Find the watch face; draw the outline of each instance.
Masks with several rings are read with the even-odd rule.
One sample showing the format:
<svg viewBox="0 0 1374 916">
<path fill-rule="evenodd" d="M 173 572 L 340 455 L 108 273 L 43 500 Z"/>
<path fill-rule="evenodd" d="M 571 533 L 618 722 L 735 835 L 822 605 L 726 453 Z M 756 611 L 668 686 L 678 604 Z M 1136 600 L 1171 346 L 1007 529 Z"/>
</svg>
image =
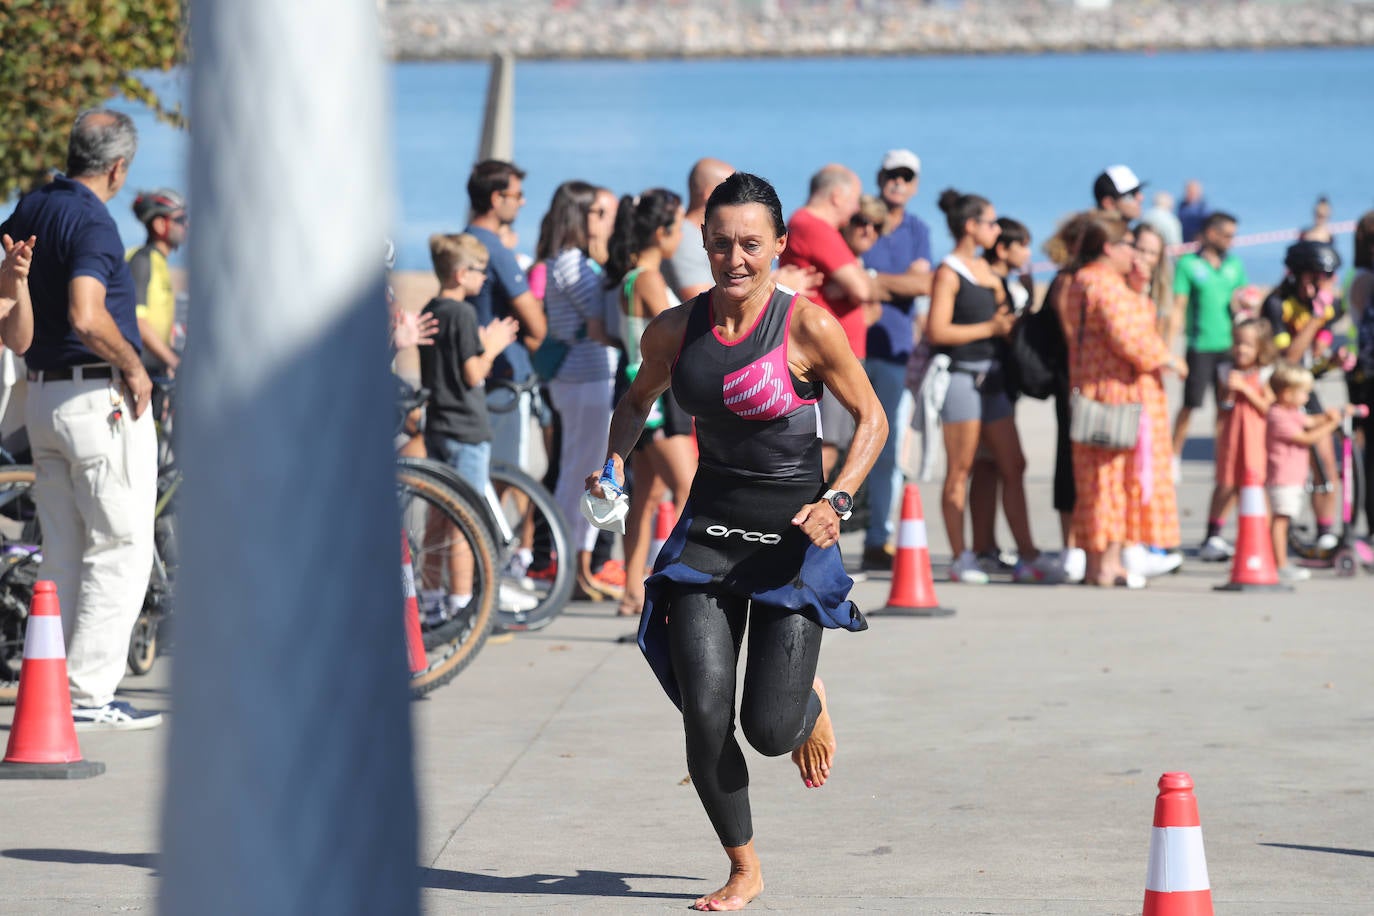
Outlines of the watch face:
<svg viewBox="0 0 1374 916">
<path fill-rule="evenodd" d="M 837 514 L 844 515 L 852 511 L 853 505 L 853 498 L 849 493 L 842 491 L 838 491 L 831 496 L 830 501 Z"/>
</svg>

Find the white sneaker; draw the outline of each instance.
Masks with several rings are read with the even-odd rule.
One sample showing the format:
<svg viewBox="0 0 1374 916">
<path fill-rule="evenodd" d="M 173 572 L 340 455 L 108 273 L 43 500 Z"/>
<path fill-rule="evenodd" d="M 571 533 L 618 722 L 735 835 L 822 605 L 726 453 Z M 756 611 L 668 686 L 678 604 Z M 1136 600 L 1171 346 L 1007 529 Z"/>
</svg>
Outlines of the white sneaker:
<svg viewBox="0 0 1374 916">
<path fill-rule="evenodd" d="M 538 606 L 539 598 L 503 581 L 499 586 L 498 593 L 498 606 L 503 611 L 519 613 L 529 611 Z"/>
<path fill-rule="evenodd" d="M 1175 550 L 1164 552 L 1157 552 L 1153 550 L 1146 550 L 1146 566 L 1143 574 L 1148 578 L 1173 573 L 1181 567 L 1184 559 L 1181 551 Z"/>
<path fill-rule="evenodd" d="M 979 568 L 977 557 L 972 551 L 966 550 L 951 564 L 949 571 L 950 581 L 966 584 L 986 584 L 990 581 L 988 574 Z"/>
<path fill-rule="evenodd" d="M 1218 534 L 1205 539 L 1198 552 L 1199 559 L 1205 562 L 1221 562 L 1231 559 L 1234 554 L 1234 547 Z"/>
<path fill-rule="evenodd" d="M 1152 578 L 1172 572 L 1182 564 L 1182 556 L 1179 552 L 1157 553 L 1140 544 L 1133 544 L 1122 549 L 1122 562 L 1128 572 L 1147 578 Z"/>
<path fill-rule="evenodd" d="M 1309 580 L 1311 576 L 1310 571 L 1306 568 L 1293 565 L 1286 565 L 1278 569 L 1278 577 L 1281 582 L 1286 583 L 1291 583 Z"/>
<path fill-rule="evenodd" d="M 1339 544 L 1339 540 L 1337 536 L 1330 531 L 1319 536 L 1314 543 L 1314 547 L 1318 550 L 1324 552 L 1334 551 Z"/>
<path fill-rule="evenodd" d="M 1064 582 L 1076 584 L 1083 581 L 1086 571 L 1086 552 L 1080 548 L 1068 548 L 1060 554 L 1060 562 Z"/>
<path fill-rule="evenodd" d="M 140 710 L 123 701 L 112 701 L 100 707 L 73 707 L 72 712 L 74 729 L 79 731 L 100 730 L 139 730 L 157 727 L 162 721 L 162 714 Z"/>
</svg>

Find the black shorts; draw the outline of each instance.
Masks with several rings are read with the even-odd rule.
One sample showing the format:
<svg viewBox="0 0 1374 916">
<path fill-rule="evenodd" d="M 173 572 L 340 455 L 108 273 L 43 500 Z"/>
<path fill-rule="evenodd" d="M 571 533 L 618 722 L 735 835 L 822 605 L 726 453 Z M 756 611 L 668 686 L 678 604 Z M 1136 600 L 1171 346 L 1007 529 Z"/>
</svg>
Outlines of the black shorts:
<svg viewBox="0 0 1374 916">
<path fill-rule="evenodd" d="M 1188 373 L 1184 388 L 1184 406 L 1191 409 L 1202 408 L 1206 391 L 1211 387 L 1217 405 L 1225 401 L 1218 375 L 1220 367 L 1231 360 L 1230 350 L 1216 351 L 1197 351 L 1189 349 L 1186 354 L 1186 361 Z"/>
</svg>

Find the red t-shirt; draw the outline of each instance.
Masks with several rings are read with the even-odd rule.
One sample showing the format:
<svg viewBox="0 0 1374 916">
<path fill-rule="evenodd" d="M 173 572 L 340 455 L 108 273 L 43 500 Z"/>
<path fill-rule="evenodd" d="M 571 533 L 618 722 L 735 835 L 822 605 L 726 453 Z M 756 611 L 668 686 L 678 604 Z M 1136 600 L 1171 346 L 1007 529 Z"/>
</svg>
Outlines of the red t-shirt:
<svg viewBox="0 0 1374 916">
<path fill-rule="evenodd" d="M 837 229 L 804 208 L 794 212 L 789 223 L 787 247 L 779 259 L 780 266 L 816 267 L 821 276 L 819 289 L 809 298 L 832 313 L 840 323 L 856 356 L 862 360 L 866 354 L 867 326 L 862 308 L 847 298 L 832 302 L 826 299 L 823 290 L 825 282 L 840 268 L 858 261 Z"/>
</svg>

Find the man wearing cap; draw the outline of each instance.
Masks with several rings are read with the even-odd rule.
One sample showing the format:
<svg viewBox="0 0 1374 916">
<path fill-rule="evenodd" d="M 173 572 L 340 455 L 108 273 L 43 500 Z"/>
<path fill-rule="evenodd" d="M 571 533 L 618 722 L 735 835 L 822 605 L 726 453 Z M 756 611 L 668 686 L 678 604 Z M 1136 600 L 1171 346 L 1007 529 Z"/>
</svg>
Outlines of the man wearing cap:
<svg viewBox="0 0 1374 916">
<path fill-rule="evenodd" d="M 134 214 L 147 230 L 147 241 L 143 247 L 129 250 L 127 257 L 134 283 L 137 324 L 143 344 L 143 364 L 151 376 L 173 376 L 181 359 L 171 344 L 176 309 L 174 292 L 167 257 L 185 241 L 187 217 L 184 199 L 174 189 L 162 188 L 139 193 L 133 204 Z"/>
<path fill-rule="evenodd" d="M 879 195 L 888 210 L 880 236 L 863 258 L 864 264 L 880 285 L 883 297 L 879 320 L 868 328 L 866 370 L 884 410 L 891 432 L 868 479 L 870 518 L 866 533 L 862 564 L 864 569 L 891 569 L 892 556 L 886 548 L 893 532 L 892 515 L 901 491 L 901 471 L 897 464 L 913 401 L 905 386 L 905 367 L 913 347 L 916 319 L 923 320 L 932 280 L 929 226 L 906 208 L 918 191 L 921 165 L 918 155 L 907 149 L 892 149 L 883 156 L 877 175 Z"/>
<path fill-rule="evenodd" d="M 1119 213 L 1132 223 L 1141 217 L 1144 184 L 1128 166 L 1118 164 L 1110 166 L 1096 177 L 1093 188 L 1094 197 L 1098 208 L 1104 211 Z"/>
<path fill-rule="evenodd" d="M 158 725 L 162 717 L 113 698 L 124 674 L 130 633 L 142 605 L 152 565 L 157 464 L 155 434 L 149 408 L 152 383 L 142 363 L 133 279 L 108 205 L 125 183 L 138 140 L 132 120 L 122 113 L 100 109 L 82 112 L 71 131 L 66 172 L 22 198 L 0 230 L 13 238 L 38 238 L 29 276 L 34 326 L 33 342 L 27 353 L 27 422 L 36 475 L 33 489 L 43 536 L 42 578 L 54 580 L 62 614 L 73 715 L 77 728 L 143 729 Z"/>
</svg>

